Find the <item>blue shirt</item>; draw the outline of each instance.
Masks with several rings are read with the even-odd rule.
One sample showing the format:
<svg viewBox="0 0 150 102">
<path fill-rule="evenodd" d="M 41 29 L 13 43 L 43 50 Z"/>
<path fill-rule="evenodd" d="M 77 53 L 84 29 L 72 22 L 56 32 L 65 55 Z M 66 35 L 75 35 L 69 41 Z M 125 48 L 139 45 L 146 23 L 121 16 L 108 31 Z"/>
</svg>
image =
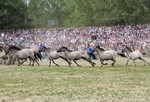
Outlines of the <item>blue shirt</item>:
<svg viewBox="0 0 150 102">
<path fill-rule="evenodd" d="M 92 47 L 90 47 L 86 50 L 89 52 L 95 48 Z"/>
</svg>

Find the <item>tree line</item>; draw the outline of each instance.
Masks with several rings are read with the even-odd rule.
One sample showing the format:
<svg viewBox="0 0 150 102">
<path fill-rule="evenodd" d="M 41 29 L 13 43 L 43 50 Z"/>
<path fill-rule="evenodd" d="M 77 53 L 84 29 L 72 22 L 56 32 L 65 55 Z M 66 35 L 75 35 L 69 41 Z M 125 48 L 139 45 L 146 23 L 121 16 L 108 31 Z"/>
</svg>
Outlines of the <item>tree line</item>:
<svg viewBox="0 0 150 102">
<path fill-rule="evenodd" d="M 36 28 L 57 27 L 70 27 L 91 26 L 101 26 L 106 25 L 104 26 L 119 25 L 117 24 L 124 25 L 131 25 L 142 24 L 146 24 L 150 23 L 150 0 L 0 0 L 0 29 L 4 29 L 31 28 Z M 54 20 L 56 24 L 52 26 L 48 25 L 48 20 Z"/>
</svg>

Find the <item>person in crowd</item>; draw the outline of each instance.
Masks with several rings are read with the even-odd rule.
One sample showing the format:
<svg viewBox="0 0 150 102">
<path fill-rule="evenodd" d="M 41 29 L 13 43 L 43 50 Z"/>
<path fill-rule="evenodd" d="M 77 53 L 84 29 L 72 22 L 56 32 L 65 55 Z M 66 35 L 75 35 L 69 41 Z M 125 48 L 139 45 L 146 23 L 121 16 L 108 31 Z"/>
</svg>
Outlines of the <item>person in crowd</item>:
<svg viewBox="0 0 150 102">
<path fill-rule="evenodd" d="M 22 41 L 23 42 L 22 45 L 28 48 L 38 48 L 41 43 L 43 43 L 47 45 L 45 46 L 49 46 L 55 49 L 60 46 L 65 45 L 70 48 L 76 50 L 74 49 L 83 50 L 87 49 L 87 47 L 85 46 L 88 42 L 92 42 L 92 45 L 96 45 L 98 43 L 103 47 L 107 49 L 116 49 L 114 50 L 119 51 L 122 49 L 121 44 L 127 45 L 131 47 L 131 48 L 138 49 L 144 48 L 142 42 L 143 40 L 148 45 L 146 46 L 150 46 L 150 24 L 146 24 L 140 25 L 140 24 L 135 26 L 127 25 L 108 26 L 94 27 L 84 27 L 64 28 L 60 28 L 40 29 L 28 29 L 8 30 L 0 30 L 0 35 L 1 35 L 0 39 L 0 43 L 17 44 Z M 93 36 L 96 36 L 96 39 L 92 39 Z"/>
</svg>

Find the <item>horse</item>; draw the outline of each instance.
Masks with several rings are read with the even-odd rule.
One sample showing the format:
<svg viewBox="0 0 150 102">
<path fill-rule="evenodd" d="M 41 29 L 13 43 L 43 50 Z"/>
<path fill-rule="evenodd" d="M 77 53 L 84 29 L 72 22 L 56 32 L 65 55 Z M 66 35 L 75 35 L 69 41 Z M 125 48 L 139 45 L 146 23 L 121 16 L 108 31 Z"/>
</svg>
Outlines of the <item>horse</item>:
<svg viewBox="0 0 150 102">
<path fill-rule="evenodd" d="M 123 56 L 124 55 L 120 54 L 113 50 L 106 50 L 100 47 L 101 46 L 96 46 L 93 51 L 96 52 L 97 52 L 98 55 L 101 63 L 101 66 L 106 65 L 108 64 L 103 62 L 106 60 L 111 60 L 113 63 L 110 65 L 114 66 L 116 62 L 116 58 L 118 54 Z"/>
<path fill-rule="evenodd" d="M 38 60 L 42 60 L 42 56 L 38 50 L 39 49 L 32 48 L 33 51 L 36 59 Z M 19 43 L 17 47 L 21 48 L 22 49 L 31 49 L 29 47 L 23 46 L 20 42 L 20 45 Z M 26 59 L 20 64 L 22 64 L 26 61 L 28 60 Z M 29 57 L 30 62 L 29 65 L 31 65 L 31 59 Z"/>
<path fill-rule="evenodd" d="M 64 46 L 63 46 L 61 47 L 56 51 L 59 52 L 64 52 L 66 56 L 67 59 L 71 61 L 72 59 L 74 61 L 77 66 L 82 66 L 80 65 L 76 62 L 76 60 L 83 59 L 88 62 L 93 66 L 96 64 L 93 62 L 92 61 L 88 56 L 87 52 L 85 51 L 72 51 L 66 47 Z"/>
<path fill-rule="evenodd" d="M 128 66 L 128 63 L 131 59 L 133 61 L 135 66 L 136 66 L 135 60 L 137 60 L 138 59 L 143 61 L 144 62 L 144 66 L 145 66 L 147 62 L 148 65 L 150 65 L 144 58 L 143 60 L 143 56 L 141 52 L 139 51 L 141 50 L 137 50 L 133 51 L 130 47 L 126 46 L 123 47 L 125 48 L 121 51 L 126 54 L 127 58 L 126 66 Z"/>
<path fill-rule="evenodd" d="M 1 51 L 0 57 L 3 62 L 8 65 L 13 64 L 17 61 L 15 60 L 11 59 L 13 58 L 13 54 L 10 52 L 6 54 L 5 50 L 6 52 L 6 50 L 10 45 L 6 43 L 2 46 L 0 46 L 0 53 Z M 22 64 L 24 62 L 23 60 Z M 2 53 L 3 53 L 3 54 L 2 55 Z"/>
<path fill-rule="evenodd" d="M 46 52 L 45 53 L 49 60 L 49 68 L 51 65 L 51 60 L 56 66 L 60 66 L 57 64 L 56 64 L 54 60 L 59 59 L 57 58 L 61 58 L 67 62 L 70 67 L 71 62 L 67 60 L 67 59 L 64 53 L 63 52 L 57 53 L 57 51 L 51 51 L 51 49 L 49 48 L 44 47 L 40 50 L 38 51 L 42 52 Z"/>
<path fill-rule="evenodd" d="M 42 56 L 38 50 L 39 49 L 30 49 L 33 50 L 36 61 L 37 64 L 39 65 L 38 61 L 37 63 L 38 60 L 42 60 Z M 30 62 L 29 61 L 29 65 L 31 65 L 32 60 L 33 61 L 30 57 L 28 58 Z M 27 57 L 26 59 L 25 59 L 20 63 L 22 64 L 27 61 Z"/>
<path fill-rule="evenodd" d="M 7 59 L 8 61 L 8 56 L 6 55 L 3 47 L 1 45 L 0 47 L 0 59 L 1 63 L 6 63 Z"/>
<path fill-rule="evenodd" d="M 9 46 L 5 49 L 5 52 L 6 54 L 11 53 L 13 54 L 12 61 L 17 60 L 18 62 L 18 66 L 20 66 L 21 62 L 20 64 L 20 59 L 24 59 L 27 60 L 27 58 L 28 58 L 33 61 L 32 66 L 34 66 L 34 62 L 35 60 L 38 65 L 39 65 L 39 64 L 36 59 L 35 54 L 33 49 L 20 49 L 20 48 L 16 46 L 11 45 Z"/>
</svg>

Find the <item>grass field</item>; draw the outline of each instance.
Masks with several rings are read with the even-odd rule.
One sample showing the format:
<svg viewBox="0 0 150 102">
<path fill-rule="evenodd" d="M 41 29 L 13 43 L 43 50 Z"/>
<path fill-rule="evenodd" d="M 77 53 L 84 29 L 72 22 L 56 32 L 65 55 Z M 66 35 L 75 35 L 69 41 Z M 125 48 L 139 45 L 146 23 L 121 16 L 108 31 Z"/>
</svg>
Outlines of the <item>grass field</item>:
<svg viewBox="0 0 150 102">
<path fill-rule="evenodd" d="M 41 62 L 41 66 L 37 66 L 32 67 L 27 65 L 19 66 L 14 65 L 12 66 L 0 65 L 0 102 L 150 102 L 150 66 L 143 66 L 143 62 L 137 60 L 137 67 L 133 67 L 133 61 L 129 62 L 129 66 L 125 68 L 126 59 L 118 58 L 117 62 L 115 67 L 108 66 L 100 67 L 99 61 L 94 61 L 97 63 L 97 67 L 92 67 L 87 63 L 83 61 L 77 61 L 84 66 L 80 67 L 76 67 L 73 63 L 73 67 L 68 67 L 65 62 L 61 60 L 58 60 L 55 62 L 60 63 L 61 67 L 57 67 L 53 65 L 52 67 L 48 67 L 48 61 Z M 150 63 L 150 57 L 145 59 Z"/>
</svg>

